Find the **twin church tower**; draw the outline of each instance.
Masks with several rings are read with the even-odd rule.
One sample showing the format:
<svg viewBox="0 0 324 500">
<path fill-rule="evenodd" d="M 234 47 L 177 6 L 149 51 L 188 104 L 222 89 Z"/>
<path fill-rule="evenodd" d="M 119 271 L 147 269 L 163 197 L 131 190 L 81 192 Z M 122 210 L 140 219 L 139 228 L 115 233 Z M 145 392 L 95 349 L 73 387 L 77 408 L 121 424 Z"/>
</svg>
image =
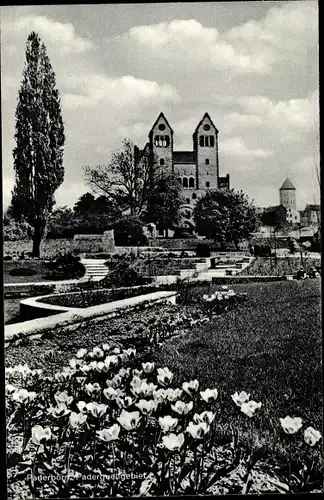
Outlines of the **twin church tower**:
<svg viewBox="0 0 324 500">
<path fill-rule="evenodd" d="M 149 140 L 142 151 L 135 145 L 135 162 L 140 162 L 142 155 L 149 155 L 155 165 L 160 166 L 176 176 L 181 184 L 187 213 L 192 211 L 196 200 L 205 194 L 208 189 L 225 188 L 229 188 L 229 174 L 224 177 L 219 177 L 218 136 L 218 132 L 209 115 L 205 113 L 202 119 L 198 124 L 193 134 L 193 151 L 174 151 L 174 133 L 164 114 L 161 112 L 149 133 Z"/>
</svg>

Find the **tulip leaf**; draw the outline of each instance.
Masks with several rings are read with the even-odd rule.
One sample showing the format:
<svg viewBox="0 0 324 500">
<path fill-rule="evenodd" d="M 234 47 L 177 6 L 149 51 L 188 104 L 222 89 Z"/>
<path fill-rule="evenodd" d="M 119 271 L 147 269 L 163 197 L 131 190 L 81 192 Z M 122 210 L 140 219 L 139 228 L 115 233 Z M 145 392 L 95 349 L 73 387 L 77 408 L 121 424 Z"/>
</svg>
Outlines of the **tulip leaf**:
<svg viewBox="0 0 324 500">
<path fill-rule="evenodd" d="M 31 473 L 31 467 L 26 467 L 25 469 L 19 470 L 19 469 L 15 471 L 15 478 L 20 480 L 21 479 L 27 476 Z"/>
<path fill-rule="evenodd" d="M 23 457 L 20 453 L 14 452 L 8 456 L 7 461 L 7 467 L 8 469 L 13 467 L 17 465 L 18 464 L 22 464 L 23 462 Z"/>
<path fill-rule="evenodd" d="M 248 467 L 248 473 L 250 472 L 257 462 L 265 456 L 266 452 L 267 451 L 265 446 L 262 446 L 253 453 L 249 462 Z"/>
<path fill-rule="evenodd" d="M 43 462 L 42 464 L 45 468 L 46 469 L 49 471 L 52 471 L 53 470 L 53 466 L 46 462 Z"/>
<path fill-rule="evenodd" d="M 218 469 L 214 475 L 209 478 L 208 479 L 206 487 L 206 491 L 214 484 L 220 479 L 224 477 L 234 470 L 239 464 L 241 456 L 241 449 L 237 450 L 236 455 L 234 461 L 230 464 Z"/>
</svg>

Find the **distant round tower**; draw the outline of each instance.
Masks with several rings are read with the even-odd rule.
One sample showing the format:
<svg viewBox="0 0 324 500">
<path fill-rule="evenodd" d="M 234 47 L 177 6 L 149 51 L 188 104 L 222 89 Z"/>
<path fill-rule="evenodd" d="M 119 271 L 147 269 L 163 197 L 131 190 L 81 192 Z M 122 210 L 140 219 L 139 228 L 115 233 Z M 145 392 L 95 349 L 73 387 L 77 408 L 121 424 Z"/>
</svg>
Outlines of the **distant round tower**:
<svg viewBox="0 0 324 500">
<path fill-rule="evenodd" d="M 279 190 L 279 203 L 286 208 L 291 208 L 296 210 L 296 190 L 289 178 L 287 177 L 286 179 Z"/>
</svg>

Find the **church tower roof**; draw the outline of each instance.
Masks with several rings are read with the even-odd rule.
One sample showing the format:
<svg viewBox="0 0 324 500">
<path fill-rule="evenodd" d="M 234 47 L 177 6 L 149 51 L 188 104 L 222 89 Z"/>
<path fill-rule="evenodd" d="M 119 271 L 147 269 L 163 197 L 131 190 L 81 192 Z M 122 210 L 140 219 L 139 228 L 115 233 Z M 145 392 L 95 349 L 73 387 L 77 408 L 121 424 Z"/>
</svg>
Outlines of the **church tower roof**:
<svg viewBox="0 0 324 500">
<path fill-rule="evenodd" d="M 195 135 L 196 134 L 198 130 L 205 118 L 207 118 L 210 122 L 212 126 L 213 126 L 217 133 L 219 132 L 217 128 L 215 126 L 211 118 L 210 119 L 210 115 L 206 112 L 203 117 L 198 124 L 195 130 L 193 135 Z"/>
<path fill-rule="evenodd" d="M 152 136 L 153 130 L 161 119 L 164 120 L 167 126 L 168 127 L 169 127 L 171 133 L 173 136 L 173 131 L 168 121 L 163 113 L 164 112 L 161 112 L 156 120 L 153 125 L 149 133 L 149 137 L 151 134 Z"/>
<path fill-rule="evenodd" d="M 283 184 L 282 185 L 280 189 L 281 190 L 294 190 L 296 189 L 288 177 L 287 177 Z"/>
</svg>

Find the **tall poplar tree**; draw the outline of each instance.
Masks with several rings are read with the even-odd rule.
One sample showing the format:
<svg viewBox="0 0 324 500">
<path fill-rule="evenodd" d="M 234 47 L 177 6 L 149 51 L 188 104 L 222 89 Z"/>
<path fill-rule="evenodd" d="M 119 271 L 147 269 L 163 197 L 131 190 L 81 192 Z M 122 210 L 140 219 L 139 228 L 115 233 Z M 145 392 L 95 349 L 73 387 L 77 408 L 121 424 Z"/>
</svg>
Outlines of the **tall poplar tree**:
<svg viewBox="0 0 324 500">
<path fill-rule="evenodd" d="M 45 234 L 46 224 L 49 215 L 55 203 L 54 193 L 64 180 L 63 155 L 63 148 L 65 140 L 59 93 L 56 87 L 55 75 L 46 52 L 46 48 L 36 33 L 32 32 L 28 37 L 26 45 L 26 57 L 21 87 L 18 96 L 18 102 L 16 110 L 16 121 L 15 134 L 16 146 L 13 151 L 15 176 L 15 185 L 12 194 L 12 204 L 16 218 L 24 217 L 33 229 L 33 257 L 40 257 L 40 244 Z"/>
</svg>

